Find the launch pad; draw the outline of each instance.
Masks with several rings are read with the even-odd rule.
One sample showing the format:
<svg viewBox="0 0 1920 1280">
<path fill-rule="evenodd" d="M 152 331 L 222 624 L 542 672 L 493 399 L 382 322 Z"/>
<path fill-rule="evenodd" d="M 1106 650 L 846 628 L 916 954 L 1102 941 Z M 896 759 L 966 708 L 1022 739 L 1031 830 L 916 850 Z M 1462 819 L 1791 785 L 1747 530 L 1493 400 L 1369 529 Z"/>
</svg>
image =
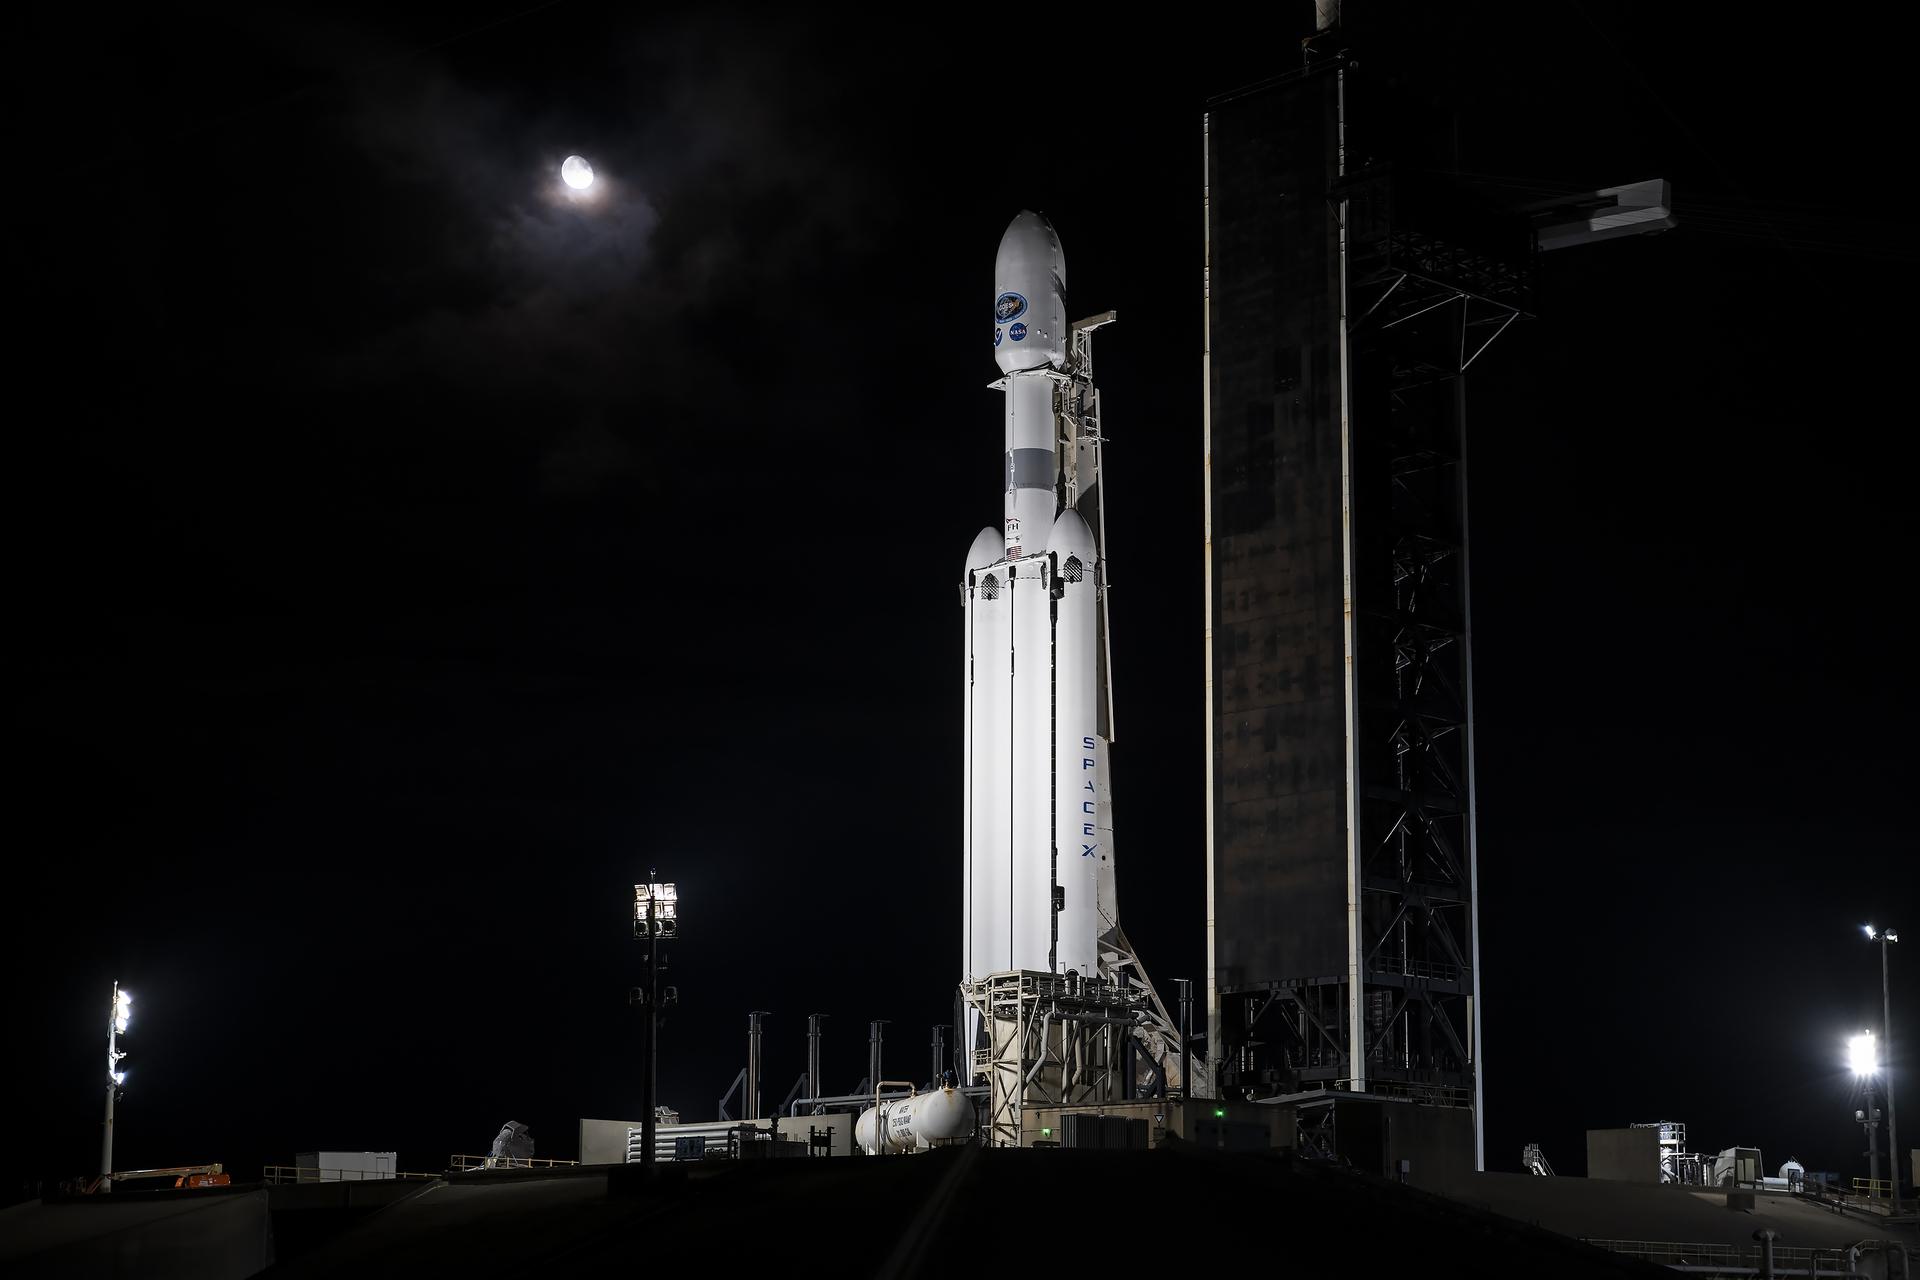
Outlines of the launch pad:
<svg viewBox="0 0 1920 1280">
<path fill-rule="evenodd" d="M 1098 976 L 1010 970 L 965 984 L 964 999 L 985 1030 L 984 1043 L 973 1051 L 972 1068 L 988 1082 L 987 1109 L 980 1127 L 987 1146 L 1003 1147 L 1031 1146 L 1027 1117 L 1037 1108 L 1095 1107 L 1131 1096 L 1133 1040 L 1147 1015 L 1147 998 L 1139 991 Z"/>
</svg>

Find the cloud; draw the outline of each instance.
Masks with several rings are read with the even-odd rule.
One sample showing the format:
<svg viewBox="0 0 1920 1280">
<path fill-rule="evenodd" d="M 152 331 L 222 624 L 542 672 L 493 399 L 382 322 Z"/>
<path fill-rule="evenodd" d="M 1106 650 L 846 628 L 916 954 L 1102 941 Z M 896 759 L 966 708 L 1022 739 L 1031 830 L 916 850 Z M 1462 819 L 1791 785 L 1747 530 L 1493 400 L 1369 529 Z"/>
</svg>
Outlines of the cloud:
<svg viewBox="0 0 1920 1280">
<path fill-rule="evenodd" d="M 541 491 L 558 496 L 591 492 L 596 469 L 615 473 L 711 430 L 772 430 L 785 369 L 803 359 L 811 319 L 794 308 L 891 207 L 841 86 L 799 47 L 804 27 L 755 28 L 750 39 L 724 22 L 647 29 L 614 48 L 594 49 L 567 76 L 526 74 L 517 61 L 512 80 L 491 80 L 447 50 L 416 54 L 364 30 L 335 29 L 306 56 L 346 71 L 325 122 L 316 162 L 329 167 L 321 198 L 336 201 L 338 246 L 317 246 L 316 308 L 337 318 L 326 339 L 288 356 L 282 374 L 348 394 L 397 389 L 531 436 Z M 569 198 L 557 179 L 560 160 L 576 150 L 602 175 L 589 201 Z"/>
</svg>

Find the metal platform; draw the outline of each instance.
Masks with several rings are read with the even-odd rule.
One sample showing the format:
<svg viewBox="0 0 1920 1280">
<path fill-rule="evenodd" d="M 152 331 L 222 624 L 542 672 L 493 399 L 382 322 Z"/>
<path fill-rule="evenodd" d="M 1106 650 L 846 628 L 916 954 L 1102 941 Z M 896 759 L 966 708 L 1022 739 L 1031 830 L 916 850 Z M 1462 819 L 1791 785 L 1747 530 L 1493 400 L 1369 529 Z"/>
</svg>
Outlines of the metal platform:
<svg viewBox="0 0 1920 1280">
<path fill-rule="evenodd" d="M 985 1043 L 973 1049 L 972 1069 L 988 1080 L 988 1110 L 983 1132 L 989 1147 L 1024 1146 L 1025 1113 L 1029 1108 L 1072 1106 L 1118 1101 L 1127 1096 L 1127 1044 L 1152 1014 L 1149 998 L 1139 988 L 1099 978 L 1028 970 L 992 974 L 962 987 L 964 1002 L 979 1015 Z"/>
</svg>

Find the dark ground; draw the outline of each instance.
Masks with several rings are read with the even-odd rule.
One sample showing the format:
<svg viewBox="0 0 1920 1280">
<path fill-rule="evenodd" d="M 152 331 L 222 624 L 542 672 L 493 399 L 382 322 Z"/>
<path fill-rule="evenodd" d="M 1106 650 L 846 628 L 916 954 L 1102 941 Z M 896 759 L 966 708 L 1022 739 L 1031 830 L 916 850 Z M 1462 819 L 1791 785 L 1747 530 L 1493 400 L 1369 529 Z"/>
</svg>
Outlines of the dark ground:
<svg viewBox="0 0 1920 1280">
<path fill-rule="evenodd" d="M 366 1216 L 342 1217 L 341 1233 L 293 1257 L 285 1247 L 266 1277 L 463 1275 L 752 1274 L 873 1276 L 973 1276 L 1001 1266 L 1080 1274 L 1113 1269 L 1128 1275 L 1252 1270 L 1266 1274 L 1563 1277 L 1654 1275 L 1659 1272 L 1562 1237 L 1403 1187 L 1270 1156 L 1191 1152 L 995 1152 L 966 1148 L 905 1159 L 724 1162 L 697 1167 L 586 1169 L 563 1175 L 459 1175 Z M 19 1260 L 18 1276 L 58 1274 L 53 1254 Z"/>
</svg>

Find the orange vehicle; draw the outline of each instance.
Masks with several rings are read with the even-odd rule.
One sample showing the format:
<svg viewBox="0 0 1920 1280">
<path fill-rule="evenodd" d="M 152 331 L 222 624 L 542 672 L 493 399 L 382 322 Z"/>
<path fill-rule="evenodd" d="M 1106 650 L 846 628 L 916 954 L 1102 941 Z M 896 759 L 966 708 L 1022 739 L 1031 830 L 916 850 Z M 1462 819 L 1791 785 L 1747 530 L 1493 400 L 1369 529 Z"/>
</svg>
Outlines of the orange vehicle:
<svg viewBox="0 0 1920 1280">
<path fill-rule="evenodd" d="M 230 1185 L 231 1180 L 219 1162 L 195 1166 L 185 1166 L 116 1172 L 96 1178 L 84 1188 L 87 1194 L 97 1193 L 106 1182 L 118 1183 L 126 1181 L 172 1177 L 174 1188 L 195 1188 Z"/>
</svg>

